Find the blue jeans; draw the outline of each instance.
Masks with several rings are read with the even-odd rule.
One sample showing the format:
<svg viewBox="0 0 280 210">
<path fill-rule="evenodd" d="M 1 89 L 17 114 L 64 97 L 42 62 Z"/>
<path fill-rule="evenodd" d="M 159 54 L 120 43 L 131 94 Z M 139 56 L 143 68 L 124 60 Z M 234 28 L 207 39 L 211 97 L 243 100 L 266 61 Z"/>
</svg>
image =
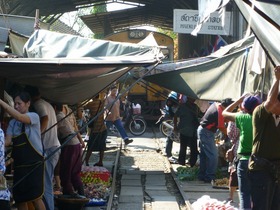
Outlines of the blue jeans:
<svg viewBox="0 0 280 210">
<path fill-rule="evenodd" d="M 60 150 L 59 150 L 51 156 L 45 163 L 45 174 L 44 181 L 45 179 L 44 188 L 45 186 L 44 194 L 43 199 L 44 197 L 44 201 L 46 208 L 46 210 L 54 210 L 54 203 L 53 184 L 54 170 L 57 163 L 59 159 L 60 154 Z M 47 157 L 51 154 L 58 148 L 56 147 L 52 147 L 50 148 L 45 150 L 45 156 Z"/>
<path fill-rule="evenodd" d="M 167 157 L 172 157 L 172 152 L 173 142 L 170 137 L 167 137 L 166 139 L 166 143 L 165 152 Z"/>
<path fill-rule="evenodd" d="M 210 181 L 214 179 L 215 179 L 217 167 L 218 165 L 218 151 L 215 142 L 215 138 L 214 133 L 201 126 L 199 126 L 197 130 L 198 137 L 199 141 L 200 151 L 200 165 L 198 173 L 198 179 L 206 181 Z"/>
<path fill-rule="evenodd" d="M 118 119 L 114 121 L 105 121 L 106 123 L 107 128 L 109 128 L 114 125 L 115 125 L 115 126 L 120 134 L 123 140 L 129 139 L 128 138 L 128 136 L 126 132 L 120 119 Z"/>
<path fill-rule="evenodd" d="M 249 174 L 249 178 L 251 182 L 251 193 L 253 205 L 253 210 L 280 210 L 280 184 L 275 182 L 274 178 L 273 177 L 270 173 L 271 172 L 264 170 L 260 170 L 262 171 L 250 171 Z"/>
<path fill-rule="evenodd" d="M 251 204 L 250 181 L 248 175 L 248 160 L 239 160 L 237 167 L 237 171 L 239 190 L 240 209 L 241 210 L 250 210 L 251 208 Z"/>
</svg>

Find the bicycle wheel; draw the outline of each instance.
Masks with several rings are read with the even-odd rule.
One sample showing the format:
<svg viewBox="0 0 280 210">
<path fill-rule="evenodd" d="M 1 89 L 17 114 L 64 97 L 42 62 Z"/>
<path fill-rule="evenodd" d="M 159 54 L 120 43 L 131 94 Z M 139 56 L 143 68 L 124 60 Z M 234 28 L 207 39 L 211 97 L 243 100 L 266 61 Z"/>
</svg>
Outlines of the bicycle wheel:
<svg viewBox="0 0 280 210">
<path fill-rule="evenodd" d="M 173 129 L 173 120 L 169 119 L 164 121 L 160 124 L 160 131 L 161 131 L 163 135 L 167 137 L 168 136 L 172 133 Z"/>
<path fill-rule="evenodd" d="M 129 129 L 132 134 L 136 136 L 142 135 L 146 130 L 147 126 L 146 121 L 144 119 L 138 118 L 134 118 L 136 119 L 132 119 L 129 124 Z"/>
</svg>

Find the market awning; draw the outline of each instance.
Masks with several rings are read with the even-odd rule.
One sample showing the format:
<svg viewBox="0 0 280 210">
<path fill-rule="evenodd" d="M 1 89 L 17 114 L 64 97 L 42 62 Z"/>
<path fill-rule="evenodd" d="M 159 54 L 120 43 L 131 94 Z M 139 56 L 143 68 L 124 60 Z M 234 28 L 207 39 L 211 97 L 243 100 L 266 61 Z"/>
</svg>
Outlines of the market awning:
<svg viewBox="0 0 280 210">
<path fill-rule="evenodd" d="M 158 62 L 161 56 L 159 47 L 143 46 L 135 44 L 111 42 L 110 41 L 87 39 L 80 37 L 41 30 L 37 30 L 30 38 L 26 44 L 24 51 L 28 58 L 4 58 L 0 59 L 0 76 L 7 79 L 12 82 L 24 85 L 31 85 L 39 87 L 42 96 L 52 101 L 70 104 L 74 104 L 90 98 L 98 93 L 131 69 L 137 67 L 141 67 L 150 66 Z"/>
<path fill-rule="evenodd" d="M 279 16 L 280 6 L 280 1 L 278 0 L 271 1 L 265 0 L 234 0 L 242 14 L 247 21 L 249 25 L 265 51 L 271 60 L 275 65 L 279 65 L 280 61 L 280 50 L 279 46 L 280 40 L 280 20 Z"/>
<path fill-rule="evenodd" d="M 195 60 L 183 63 L 161 64 L 149 75 L 143 78 L 146 80 L 166 88 L 186 95 L 194 98 L 198 98 L 204 100 L 221 100 L 228 97 L 233 98 L 237 98 L 245 92 L 267 92 L 271 79 L 270 72 L 266 72 L 268 69 L 259 74 L 252 71 L 246 63 L 251 55 L 250 54 L 254 41 L 254 36 L 251 36 L 225 47 L 213 54 L 204 58 L 199 58 L 197 64 Z"/>
</svg>

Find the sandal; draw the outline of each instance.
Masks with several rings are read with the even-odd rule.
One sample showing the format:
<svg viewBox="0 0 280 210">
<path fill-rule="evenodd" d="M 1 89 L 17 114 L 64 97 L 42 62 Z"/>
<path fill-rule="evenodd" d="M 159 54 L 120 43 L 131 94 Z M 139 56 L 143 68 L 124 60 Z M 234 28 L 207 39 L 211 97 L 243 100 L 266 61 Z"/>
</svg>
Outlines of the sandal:
<svg viewBox="0 0 280 210">
<path fill-rule="evenodd" d="M 95 163 L 94 166 L 98 166 L 103 167 L 103 164 L 97 163 Z"/>
<path fill-rule="evenodd" d="M 55 186 L 53 189 L 53 194 L 56 195 L 60 195 L 64 193 L 62 193 L 62 189 L 60 186 L 60 188 Z"/>
</svg>

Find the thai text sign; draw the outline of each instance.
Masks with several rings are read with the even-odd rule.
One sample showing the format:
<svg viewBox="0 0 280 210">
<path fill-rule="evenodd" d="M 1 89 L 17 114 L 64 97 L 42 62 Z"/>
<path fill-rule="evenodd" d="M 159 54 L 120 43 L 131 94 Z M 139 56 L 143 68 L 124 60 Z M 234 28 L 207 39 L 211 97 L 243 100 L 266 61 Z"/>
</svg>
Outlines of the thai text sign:
<svg viewBox="0 0 280 210">
<path fill-rule="evenodd" d="M 173 31 L 178 33 L 182 33 L 189 34 L 194 30 L 199 22 L 199 14 L 197 10 L 190 10 L 176 9 L 174 10 L 173 23 Z M 199 32 L 197 33 L 202 34 L 223 35 L 229 35 L 230 27 L 230 12 L 225 12 L 225 17 L 223 22 L 221 15 L 217 12 L 213 12 L 210 16 L 208 20 L 204 23 L 203 24 Z"/>
</svg>

